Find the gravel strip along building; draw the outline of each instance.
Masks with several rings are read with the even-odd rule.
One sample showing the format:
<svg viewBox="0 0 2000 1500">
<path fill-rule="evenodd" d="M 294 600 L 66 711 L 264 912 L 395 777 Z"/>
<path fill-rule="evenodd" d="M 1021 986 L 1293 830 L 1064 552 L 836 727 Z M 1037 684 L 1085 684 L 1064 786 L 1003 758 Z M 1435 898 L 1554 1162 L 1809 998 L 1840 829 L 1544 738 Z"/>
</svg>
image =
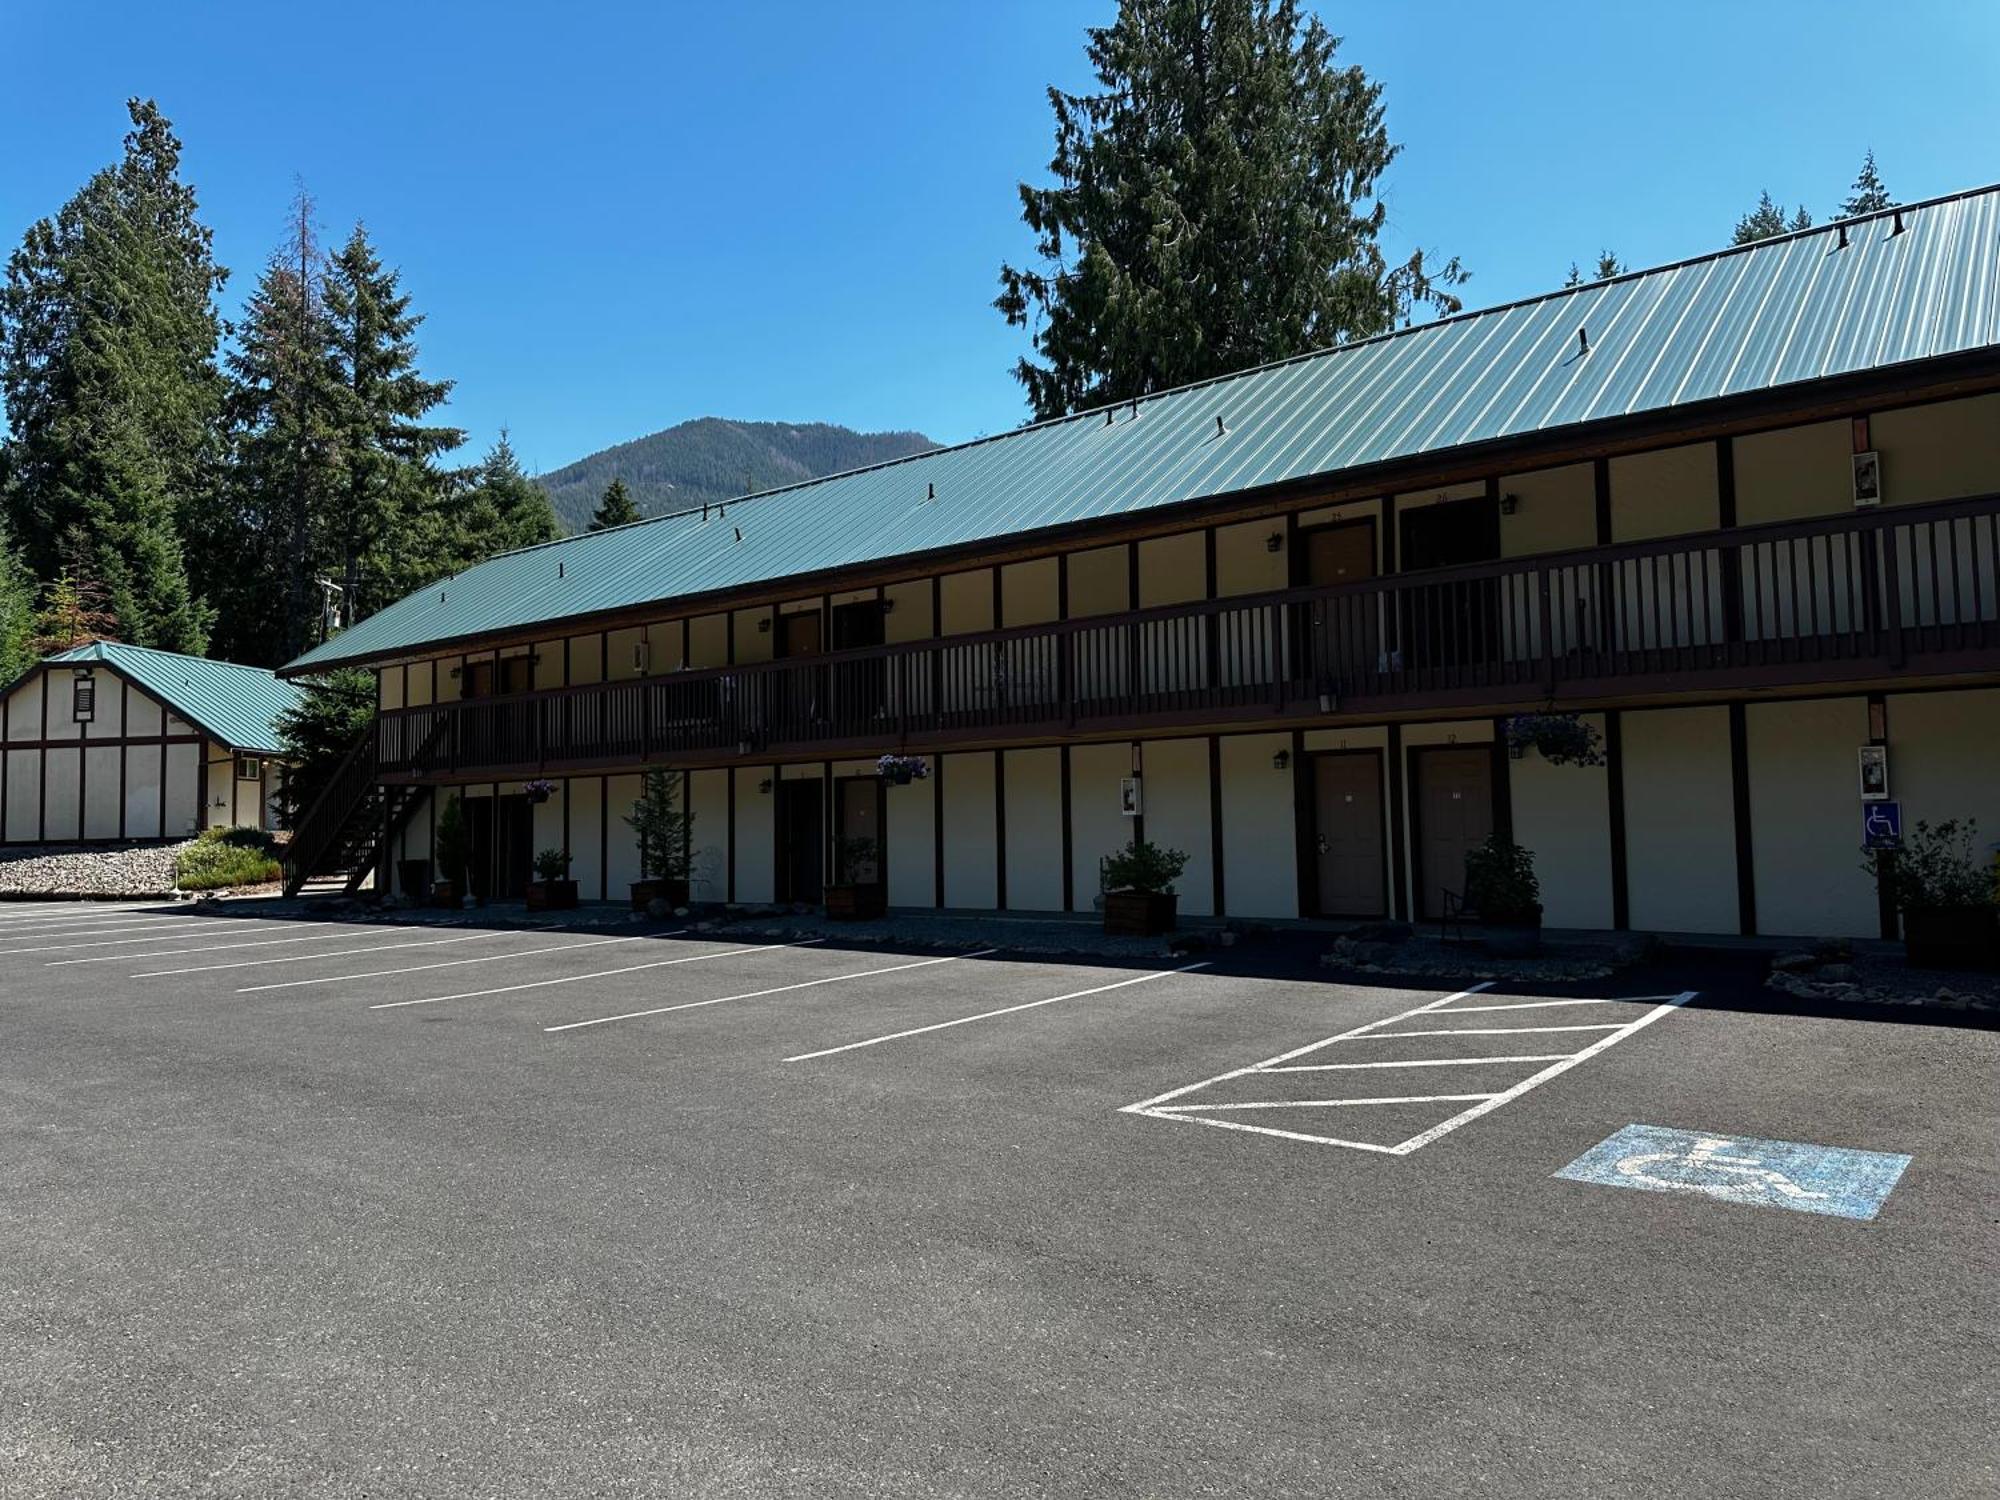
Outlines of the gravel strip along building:
<svg viewBox="0 0 2000 1500">
<path fill-rule="evenodd" d="M 1983 188 L 1430 324 L 941 451 L 499 557 L 394 604 L 283 669 L 287 676 L 350 663 L 377 672 L 380 716 L 334 797 L 295 841 L 295 881 L 368 825 L 380 874 L 428 855 L 442 796 L 463 797 L 482 892 L 519 890 L 535 849 L 565 848 L 586 899 L 619 899 L 640 871 L 626 817 L 647 768 L 671 769 L 695 815 L 694 896 L 721 901 L 817 901 L 829 879 L 881 885 L 891 907 L 1090 911 L 1103 857 L 1135 836 L 1187 852 L 1180 911 L 1191 917 L 1439 917 L 1472 845 L 1505 831 L 1534 853 L 1552 926 L 1685 932 L 1880 935 L 1895 924 L 1861 858 L 1864 815 L 1975 819 L 2000 838 L 2000 190 Z M 1601 764 L 1564 764 L 1508 745 L 1518 715 L 1577 714 L 1601 748 Z M 885 752 L 920 758 L 929 776 L 900 785 L 876 764 Z"/>
</svg>

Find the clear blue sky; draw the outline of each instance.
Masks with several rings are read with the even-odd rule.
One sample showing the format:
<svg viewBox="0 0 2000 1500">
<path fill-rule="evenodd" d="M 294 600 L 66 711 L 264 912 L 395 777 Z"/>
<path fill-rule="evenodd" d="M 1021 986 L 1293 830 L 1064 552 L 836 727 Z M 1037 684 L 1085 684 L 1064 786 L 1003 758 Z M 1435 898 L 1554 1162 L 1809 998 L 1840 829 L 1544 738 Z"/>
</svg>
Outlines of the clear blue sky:
<svg viewBox="0 0 2000 1500">
<path fill-rule="evenodd" d="M 504 423 L 536 469 L 702 414 L 918 429 L 947 442 L 1017 425 L 1026 410 L 1008 369 L 1024 343 L 990 308 L 998 263 L 1027 252 L 1014 184 L 1045 169 L 1053 139 L 1044 88 L 1085 86 L 1081 28 L 1113 13 L 1109 0 L 840 4 L 349 3 L 336 6 L 0 0 L 0 241 L 8 246 L 116 152 L 127 94 L 155 95 L 176 124 L 237 303 L 277 238 L 296 177 L 315 194 L 329 235 L 362 218 L 429 318 L 421 338 L 427 372 L 458 382 L 450 413 L 483 446 Z M 1385 84 L 1391 134 L 1407 147 L 1386 187 L 1394 251 L 1417 244 L 1466 258 L 1472 306 L 1545 291 L 1606 245 L 1635 267 L 1715 248 L 1762 187 L 1825 218 L 1872 145 L 1892 192 L 1905 201 L 2000 179 L 2000 7 L 1980 0 L 1742 0 L 1664 5 L 1375 1 L 1319 7 L 1350 60 Z"/>
</svg>

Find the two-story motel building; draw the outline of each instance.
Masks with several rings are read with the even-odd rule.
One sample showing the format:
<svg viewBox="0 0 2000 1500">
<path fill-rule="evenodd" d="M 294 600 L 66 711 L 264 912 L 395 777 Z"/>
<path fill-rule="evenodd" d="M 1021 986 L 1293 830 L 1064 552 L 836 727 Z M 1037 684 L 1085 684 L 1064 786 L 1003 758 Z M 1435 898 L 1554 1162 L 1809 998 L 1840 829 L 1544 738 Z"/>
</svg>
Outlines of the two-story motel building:
<svg viewBox="0 0 2000 1500">
<path fill-rule="evenodd" d="M 1179 887 L 1184 916 L 1272 919 L 1435 915 L 1470 846 L 1498 828 L 1534 850 L 1552 926 L 1692 932 L 1874 935 L 1894 927 L 1861 860 L 1860 749 L 1886 745 L 1891 792 L 1908 820 L 1971 817 L 2000 840 L 2000 193 L 1988 188 L 1475 313 L 882 466 L 506 555 L 399 602 L 290 665 L 288 675 L 348 662 L 374 668 L 381 688 L 377 728 L 297 843 L 300 875 L 346 820 L 381 871 L 428 852 L 441 792 L 467 798 L 480 889 L 517 890 L 533 849 L 565 847 L 587 898 L 618 899 L 639 870 L 626 815 L 648 766 L 676 769 L 696 816 L 695 898 L 736 903 L 817 899 L 836 834 L 871 834 L 893 907 L 1089 912 L 1102 857 L 1137 833 L 1193 856 Z M 1510 758 L 1498 731 L 1508 715 L 1548 707 L 1585 712 L 1608 749 L 1601 768 Z M 886 787 L 874 761 L 889 750 L 926 757 L 930 779 Z M 539 776 L 559 790 L 534 804 L 520 790 Z"/>
</svg>

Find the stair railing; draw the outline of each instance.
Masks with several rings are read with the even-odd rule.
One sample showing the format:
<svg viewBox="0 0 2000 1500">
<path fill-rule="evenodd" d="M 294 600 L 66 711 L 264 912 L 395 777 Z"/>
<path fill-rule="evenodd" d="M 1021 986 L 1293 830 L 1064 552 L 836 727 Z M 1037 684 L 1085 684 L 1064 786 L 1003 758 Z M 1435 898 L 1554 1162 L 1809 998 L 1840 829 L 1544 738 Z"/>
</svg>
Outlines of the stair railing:
<svg viewBox="0 0 2000 1500">
<path fill-rule="evenodd" d="M 335 849 L 354 812 L 376 787 L 376 732 L 374 723 L 359 737 L 292 831 L 283 856 L 285 894 L 294 896 L 315 873 L 318 863 Z"/>
</svg>

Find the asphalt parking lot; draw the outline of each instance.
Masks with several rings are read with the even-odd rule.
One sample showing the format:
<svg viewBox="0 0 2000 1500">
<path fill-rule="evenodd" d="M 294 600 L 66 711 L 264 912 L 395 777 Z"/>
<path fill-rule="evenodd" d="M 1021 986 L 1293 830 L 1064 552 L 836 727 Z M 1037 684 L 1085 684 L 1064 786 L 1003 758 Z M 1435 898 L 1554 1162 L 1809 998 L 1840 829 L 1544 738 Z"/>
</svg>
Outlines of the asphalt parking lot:
<svg viewBox="0 0 2000 1500">
<path fill-rule="evenodd" d="M 731 939 L 725 932 L 635 936 L 194 914 L 185 908 L 4 905 L 0 921 L 0 1496 L 1074 1496 L 1981 1496 L 1995 1493 L 1996 1031 L 1932 1020 L 1773 1014 L 1742 971 L 1674 970 L 1539 992 L 1359 987 L 1230 951 L 1137 967 Z"/>
</svg>

